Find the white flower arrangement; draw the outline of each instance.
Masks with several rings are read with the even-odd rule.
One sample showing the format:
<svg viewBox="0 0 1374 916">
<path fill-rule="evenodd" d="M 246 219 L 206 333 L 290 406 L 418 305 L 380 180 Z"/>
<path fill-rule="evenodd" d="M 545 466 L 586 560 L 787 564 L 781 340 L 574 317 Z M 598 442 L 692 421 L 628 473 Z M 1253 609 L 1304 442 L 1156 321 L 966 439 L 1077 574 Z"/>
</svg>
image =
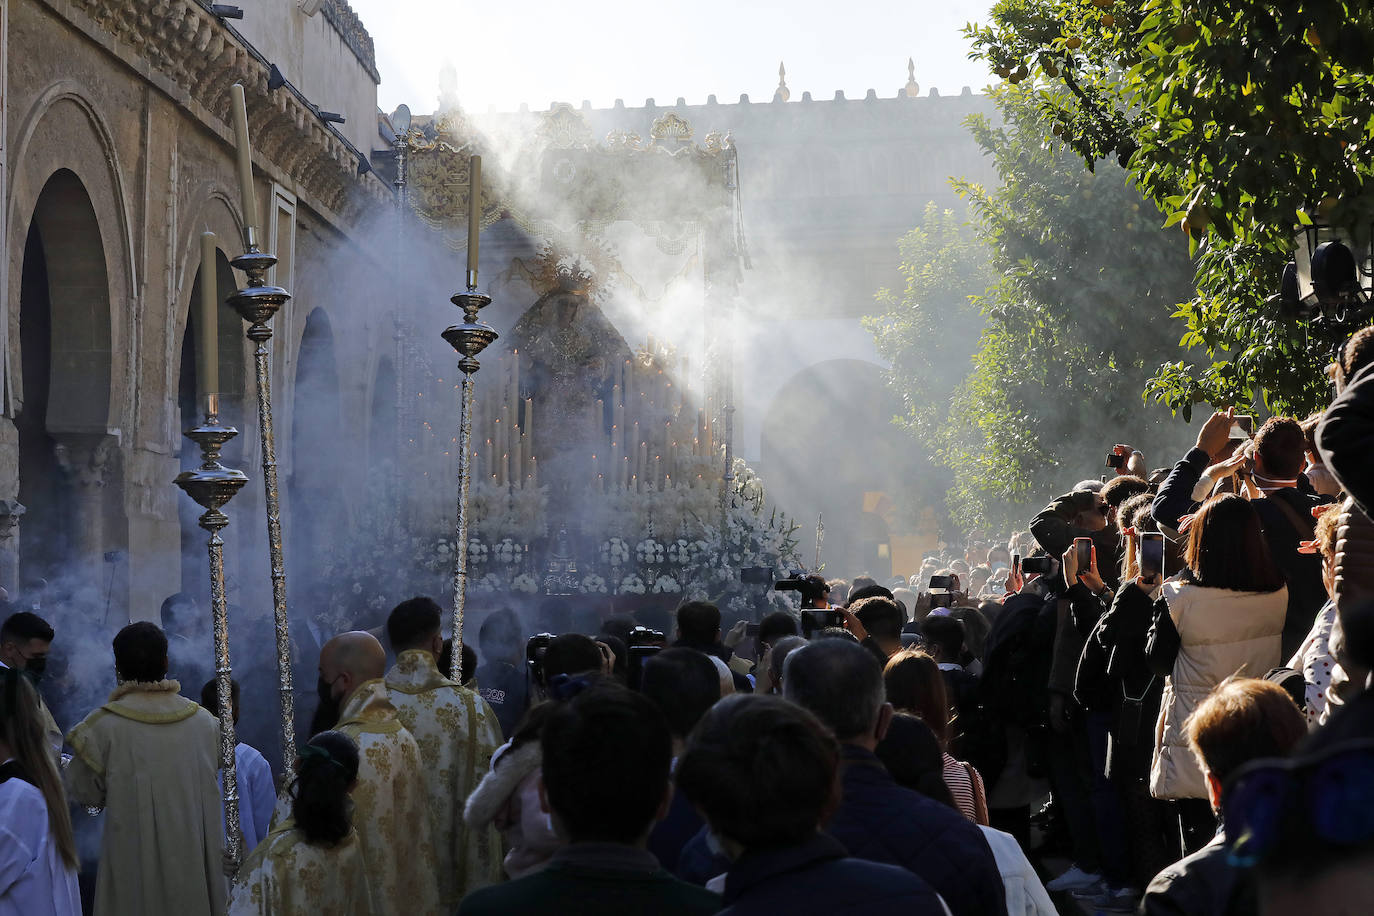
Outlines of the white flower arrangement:
<svg viewBox="0 0 1374 916">
<path fill-rule="evenodd" d="M 601 576 L 594 573 L 584 577 L 581 582 L 581 587 L 584 593 L 593 594 L 605 594 L 607 591 L 607 584 L 605 579 Z"/>
<path fill-rule="evenodd" d="M 646 588 L 644 580 L 640 576 L 633 574 L 626 576 L 621 580 L 617 589 L 618 593 L 625 594 L 645 594 Z"/>
<path fill-rule="evenodd" d="M 600 552 L 602 562 L 612 566 L 622 566 L 630 559 L 630 548 L 628 543 L 620 537 L 612 537 L 601 545 Z"/>
<path fill-rule="evenodd" d="M 482 592 L 495 592 L 501 588 L 502 582 L 500 577 L 494 573 L 487 573 L 477 580 L 474 586 L 475 590 Z"/>
<path fill-rule="evenodd" d="M 476 566 L 484 565 L 488 559 L 489 553 L 487 545 L 479 539 L 474 538 L 469 540 L 468 547 L 468 559 L 469 565 Z"/>
<path fill-rule="evenodd" d="M 436 546 L 436 552 L 441 560 L 447 561 L 452 553 L 452 549 L 447 539 L 441 537 Z"/>
<path fill-rule="evenodd" d="M 513 590 L 528 594 L 533 594 L 538 592 L 540 587 L 538 581 L 532 576 L 528 574 L 522 574 L 515 577 L 512 583 Z"/>
<path fill-rule="evenodd" d="M 635 551 L 637 561 L 641 564 L 652 565 L 661 564 L 665 558 L 664 546 L 652 538 L 647 538 L 637 544 Z"/>
<path fill-rule="evenodd" d="M 740 615 L 746 614 L 750 608 L 750 603 L 743 595 L 738 595 L 731 598 L 727 604 L 727 610 L 733 614 Z"/>
<path fill-rule="evenodd" d="M 667 545 L 667 553 L 668 561 L 674 565 L 685 566 L 696 560 L 697 552 L 694 544 L 684 539 L 680 538 Z"/>
<path fill-rule="evenodd" d="M 519 562 L 522 557 L 523 552 L 520 546 L 512 538 L 506 537 L 496 544 L 494 550 L 497 561 L 507 565 L 513 565 Z"/>
<path fill-rule="evenodd" d="M 657 577 L 652 587 L 652 592 L 658 594 L 677 593 L 681 591 L 681 587 L 675 578 L 666 575 Z"/>
</svg>

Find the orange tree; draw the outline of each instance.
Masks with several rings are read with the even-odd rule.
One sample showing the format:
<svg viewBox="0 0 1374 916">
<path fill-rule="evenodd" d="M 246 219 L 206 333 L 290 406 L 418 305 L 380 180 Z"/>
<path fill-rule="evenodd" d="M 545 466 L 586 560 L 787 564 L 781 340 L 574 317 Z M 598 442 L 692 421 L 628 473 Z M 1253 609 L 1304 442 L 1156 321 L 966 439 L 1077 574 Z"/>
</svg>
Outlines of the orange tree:
<svg viewBox="0 0 1374 916">
<path fill-rule="evenodd" d="M 1195 296 L 1178 307 L 1183 348 L 1207 353 L 1207 359 L 1165 361 L 1146 385 L 1148 393 L 1187 415 L 1196 402 L 1255 402 L 1277 411 L 1301 413 L 1324 405 L 1328 394 L 1321 371 L 1331 349 L 1351 328 L 1288 318 L 1273 299 L 1298 226 L 1318 221 L 1344 228 L 1357 242 L 1368 245 L 1374 201 L 1362 188 L 1374 174 L 1374 83 L 1369 74 L 1374 55 L 1374 7 L 1362 0 L 999 0 L 987 25 L 968 27 L 974 57 L 986 60 L 1000 76 L 1032 93 L 1048 124 L 1048 138 L 1074 151 L 1091 170 L 1103 159 L 1116 159 L 1165 214 L 1165 223 L 1186 233 L 1198 255 Z"/>
</svg>

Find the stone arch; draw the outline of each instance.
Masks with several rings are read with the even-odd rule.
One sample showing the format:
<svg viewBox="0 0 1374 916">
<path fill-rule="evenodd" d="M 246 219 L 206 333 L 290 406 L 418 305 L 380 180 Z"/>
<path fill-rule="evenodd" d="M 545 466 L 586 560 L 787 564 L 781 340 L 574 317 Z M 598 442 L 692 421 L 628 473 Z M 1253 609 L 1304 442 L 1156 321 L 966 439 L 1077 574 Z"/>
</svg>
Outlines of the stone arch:
<svg viewBox="0 0 1374 916">
<path fill-rule="evenodd" d="M 77 605 L 98 602 L 102 565 L 113 561 L 109 548 L 122 548 L 127 542 L 117 429 L 110 428 L 114 399 L 112 338 L 113 316 L 106 253 L 99 217 L 85 185 L 71 169 L 58 168 L 37 193 L 20 252 L 18 308 L 10 318 L 17 324 L 19 402 L 14 418 L 19 440 L 19 499 L 27 509 L 20 550 L 21 584 L 37 601 L 56 600 Z M 114 572 L 105 586 L 107 608 L 113 596 Z M 39 581 L 46 581 L 48 595 L 39 594 Z"/>
<path fill-rule="evenodd" d="M 108 341 L 109 363 L 103 369 L 109 385 L 105 416 L 96 418 L 88 405 L 70 420 L 84 432 L 110 434 L 130 424 L 134 298 L 138 285 L 130 222 L 118 150 L 108 125 L 77 82 L 63 80 L 49 86 L 37 98 L 19 121 L 9 159 L 14 165 L 8 214 L 12 240 L 26 240 L 39 200 L 54 175 L 67 171 L 76 179 L 86 196 L 91 213 L 97 214 L 93 231 L 87 230 L 85 244 L 98 240 L 104 264 L 105 292 L 102 298 L 106 309 L 99 332 Z M 10 309 L 8 352 L 16 398 L 23 401 L 22 373 L 17 310 Z M 25 245 L 10 244 L 9 302 L 19 302 Z"/>
<path fill-rule="evenodd" d="M 287 494 L 292 511 L 292 524 L 288 535 L 295 546 L 291 553 L 296 560 L 290 587 L 301 590 L 298 594 L 314 595 L 323 587 L 323 564 L 327 550 L 349 515 L 340 480 L 341 469 L 352 460 L 353 430 L 343 430 L 336 346 L 332 323 L 323 308 L 316 308 L 305 317 L 295 362 L 290 433 L 290 471 L 286 478 Z"/>
<path fill-rule="evenodd" d="M 794 374 L 780 388 L 765 413 L 761 438 L 761 472 L 771 501 L 796 518 L 802 529 L 802 557 L 811 562 L 811 537 L 818 514 L 824 514 L 826 532 L 824 560 L 834 575 L 849 575 L 869 569 L 876 559 L 876 541 L 864 540 L 871 532 L 871 519 L 864 518 L 866 502 L 873 493 L 902 493 L 922 469 L 908 436 L 890 422 L 900 409 L 896 398 L 886 386 L 881 366 L 859 359 L 836 359 L 816 363 Z"/>
<path fill-rule="evenodd" d="M 376 469 L 389 462 L 395 464 L 400 434 L 397 397 L 398 376 L 392 357 L 384 354 L 378 359 L 373 375 L 368 423 L 369 433 L 369 457 L 371 466 Z"/>
</svg>

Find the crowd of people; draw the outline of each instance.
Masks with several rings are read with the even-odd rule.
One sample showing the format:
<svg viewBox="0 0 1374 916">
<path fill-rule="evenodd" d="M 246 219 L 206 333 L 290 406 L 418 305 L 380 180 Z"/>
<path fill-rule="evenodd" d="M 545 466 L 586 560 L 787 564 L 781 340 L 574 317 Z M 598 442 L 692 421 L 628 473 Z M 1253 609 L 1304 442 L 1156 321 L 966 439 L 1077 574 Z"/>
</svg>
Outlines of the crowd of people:
<svg viewBox="0 0 1374 916">
<path fill-rule="evenodd" d="M 0 913 L 75 915 L 107 916 L 224 914 L 857 913 L 1047 916 L 1076 898 L 1101 911 L 1164 914 L 1356 913 L 1374 901 L 1374 718 L 1369 445 L 1374 441 L 1374 328 L 1345 345 L 1332 368 L 1336 397 L 1328 411 L 1304 421 L 1274 416 L 1255 428 L 1228 410 L 1215 413 L 1175 464 L 1151 471 L 1138 447 L 1107 447 L 1110 478 L 1078 482 L 1003 542 L 976 535 L 958 551 L 933 552 L 913 576 L 799 580 L 800 609 L 729 621 L 708 601 L 685 602 L 663 630 L 628 615 L 608 616 L 594 633 L 529 634 L 513 608 L 489 613 L 477 629 L 481 657 L 463 645 L 463 683 L 451 680 L 440 606 L 425 596 L 400 602 L 380 633 L 353 631 L 320 638 L 316 710 L 290 771 L 275 781 L 263 756 L 244 742 L 235 749 L 242 862 L 226 854 L 219 715 L 226 698 L 237 721 L 241 696 L 221 697 L 213 680 L 191 700 L 168 668 L 177 653 L 157 623 L 130 623 L 112 641 L 118 688 L 63 734 L 40 688 L 55 629 L 35 612 L 10 613 L 0 633 Z M 93 886 L 84 889 L 73 821 L 98 811 L 103 820 Z M 1068 865 L 1044 882 L 1055 850 Z"/>
</svg>

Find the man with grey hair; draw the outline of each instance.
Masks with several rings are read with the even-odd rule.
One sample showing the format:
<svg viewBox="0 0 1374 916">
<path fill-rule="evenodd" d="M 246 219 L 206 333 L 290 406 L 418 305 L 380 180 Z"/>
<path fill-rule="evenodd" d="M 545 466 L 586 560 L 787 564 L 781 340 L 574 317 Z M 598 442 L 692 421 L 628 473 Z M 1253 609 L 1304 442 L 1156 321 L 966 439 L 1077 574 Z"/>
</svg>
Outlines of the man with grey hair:
<svg viewBox="0 0 1374 916">
<path fill-rule="evenodd" d="M 881 668 L 872 653 L 849 640 L 818 640 L 789 653 L 783 667 L 783 697 L 811 711 L 834 732 L 842 747 L 842 802 L 826 829 L 856 857 L 904 867 L 926 880 L 944 899 L 955 916 L 1002 916 L 1007 912 L 1002 880 L 992 852 L 977 826 L 954 810 L 897 784 L 873 752 L 892 720 L 893 708 L 886 700 Z"/>
</svg>

